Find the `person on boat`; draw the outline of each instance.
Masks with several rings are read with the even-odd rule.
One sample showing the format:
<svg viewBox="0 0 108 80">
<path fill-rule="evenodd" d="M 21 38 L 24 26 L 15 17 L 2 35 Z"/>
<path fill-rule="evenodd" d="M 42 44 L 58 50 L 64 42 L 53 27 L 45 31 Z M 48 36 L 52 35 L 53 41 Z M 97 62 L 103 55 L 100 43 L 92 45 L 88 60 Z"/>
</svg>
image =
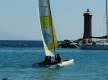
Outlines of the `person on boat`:
<svg viewBox="0 0 108 80">
<path fill-rule="evenodd" d="M 47 62 L 49 61 L 48 56 L 45 56 L 45 58 L 44 62 L 48 63 Z"/>
<path fill-rule="evenodd" d="M 56 61 L 57 63 L 58 61 L 58 63 L 62 61 L 62 60 L 59 54 L 58 53 L 56 59 L 55 57 Z"/>
<path fill-rule="evenodd" d="M 48 61 L 48 62 L 52 62 L 51 57 L 52 56 L 49 56 Z"/>
</svg>

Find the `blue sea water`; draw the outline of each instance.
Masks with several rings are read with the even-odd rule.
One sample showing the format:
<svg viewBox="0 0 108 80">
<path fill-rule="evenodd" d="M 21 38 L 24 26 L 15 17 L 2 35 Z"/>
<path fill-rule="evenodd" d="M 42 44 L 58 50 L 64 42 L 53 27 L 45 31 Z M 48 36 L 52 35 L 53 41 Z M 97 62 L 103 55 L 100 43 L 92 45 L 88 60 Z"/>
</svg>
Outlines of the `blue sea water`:
<svg viewBox="0 0 108 80">
<path fill-rule="evenodd" d="M 108 51 L 100 50 L 89 50 L 71 49 L 60 49 L 62 48 L 55 50 L 61 55 L 63 59 L 74 59 L 75 61 L 73 65 L 65 67 L 57 68 L 52 68 L 46 67 L 48 68 L 42 67 L 32 68 L 32 64 L 36 62 L 40 61 L 44 59 L 44 51 L 42 47 L 30 48 L 25 47 L 21 48 L 17 47 L 13 48 L 14 47 L 9 47 L 5 48 L 0 48 L 0 80 L 1 80 L 6 77 L 9 78 L 11 78 L 13 80 L 108 80 Z"/>
</svg>

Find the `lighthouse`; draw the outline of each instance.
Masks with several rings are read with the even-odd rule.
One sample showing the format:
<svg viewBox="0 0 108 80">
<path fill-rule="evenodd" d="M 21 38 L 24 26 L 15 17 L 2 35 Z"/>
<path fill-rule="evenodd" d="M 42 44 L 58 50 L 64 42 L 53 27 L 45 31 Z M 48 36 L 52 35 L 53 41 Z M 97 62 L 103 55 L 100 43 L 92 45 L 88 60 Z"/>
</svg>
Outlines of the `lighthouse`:
<svg viewBox="0 0 108 80">
<path fill-rule="evenodd" d="M 92 36 L 92 16 L 88 8 L 86 12 L 84 12 L 84 16 L 83 14 L 84 18 L 84 30 L 83 39 L 91 38 Z"/>
</svg>

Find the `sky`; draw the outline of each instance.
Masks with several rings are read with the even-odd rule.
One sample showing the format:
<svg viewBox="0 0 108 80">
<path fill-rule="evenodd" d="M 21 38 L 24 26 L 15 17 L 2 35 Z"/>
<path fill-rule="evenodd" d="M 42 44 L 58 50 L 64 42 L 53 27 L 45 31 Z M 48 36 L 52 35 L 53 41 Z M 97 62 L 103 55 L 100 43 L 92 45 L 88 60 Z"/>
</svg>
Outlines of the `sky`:
<svg viewBox="0 0 108 80">
<path fill-rule="evenodd" d="M 67 39 L 71 40 L 75 40 L 83 37 L 84 25 L 84 18 L 83 13 L 89 8 L 90 12 L 91 10 L 92 18 L 92 35 L 95 36 L 102 36 L 106 34 L 106 22 L 105 1 L 107 0 L 50 0 L 51 6 L 52 15 L 54 24 L 57 37 L 58 40 L 63 40 Z M 39 21 L 37 7 L 38 9 L 37 1 L 39 0 L 0 0 L 0 40 L 41 40 L 41 34 L 39 25 Z"/>
</svg>

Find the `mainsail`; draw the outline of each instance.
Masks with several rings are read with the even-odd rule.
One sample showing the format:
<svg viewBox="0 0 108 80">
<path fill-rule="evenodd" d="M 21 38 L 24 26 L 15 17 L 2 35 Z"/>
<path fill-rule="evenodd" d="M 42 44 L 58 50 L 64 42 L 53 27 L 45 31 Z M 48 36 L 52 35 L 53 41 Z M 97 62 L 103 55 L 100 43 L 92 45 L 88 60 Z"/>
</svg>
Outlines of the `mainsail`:
<svg viewBox="0 0 108 80">
<path fill-rule="evenodd" d="M 53 56 L 54 58 L 55 54 L 55 48 L 57 48 L 58 47 L 57 40 L 55 32 L 53 23 L 51 13 L 50 7 L 50 3 L 49 0 L 38 0 L 39 12 L 39 17 L 41 29 L 42 37 L 43 42 L 46 55 L 47 56 Z"/>
</svg>

